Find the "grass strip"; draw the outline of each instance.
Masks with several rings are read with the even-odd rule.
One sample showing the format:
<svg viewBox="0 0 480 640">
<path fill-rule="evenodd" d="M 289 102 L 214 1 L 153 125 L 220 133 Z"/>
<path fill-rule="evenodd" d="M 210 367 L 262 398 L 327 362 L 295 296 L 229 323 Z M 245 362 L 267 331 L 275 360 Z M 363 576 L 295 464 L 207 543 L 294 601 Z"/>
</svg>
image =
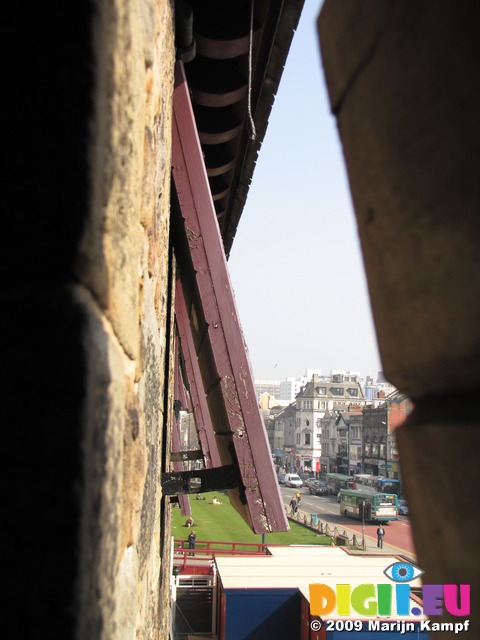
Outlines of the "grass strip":
<svg viewBox="0 0 480 640">
<path fill-rule="evenodd" d="M 254 533 L 231 505 L 228 496 L 223 493 L 211 493 L 201 494 L 206 500 L 196 500 L 194 494 L 189 497 L 197 540 L 204 540 L 230 542 L 262 543 L 262 535 Z M 265 544 L 296 545 L 327 545 L 331 544 L 330 536 L 321 535 L 297 523 L 290 522 L 290 531 L 265 534 Z M 186 540 L 191 530 L 186 525 L 187 517 L 182 516 L 179 508 L 172 508 L 172 533 L 175 539 Z M 211 504 L 214 496 L 222 503 L 218 505 Z"/>
</svg>

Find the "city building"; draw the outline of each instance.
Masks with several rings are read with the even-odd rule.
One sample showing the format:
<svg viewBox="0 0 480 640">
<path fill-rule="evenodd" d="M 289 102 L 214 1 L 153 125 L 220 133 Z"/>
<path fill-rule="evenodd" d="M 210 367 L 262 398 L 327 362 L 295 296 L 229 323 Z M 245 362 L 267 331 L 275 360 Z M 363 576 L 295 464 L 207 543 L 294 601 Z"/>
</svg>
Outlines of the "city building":
<svg viewBox="0 0 480 640">
<path fill-rule="evenodd" d="M 332 472 L 351 474 L 361 472 L 362 464 L 362 436 L 363 416 L 361 406 L 357 406 L 350 411 L 327 411 L 321 422 L 322 437 L 321 474 Z"/>
<path fill-rule="evenodd" d="M 256 391 L 258 397 L 265 393 L 278 398 L 280 397 L 280 380 L 255 379 L 254 384 Z"/>
<path fill-rule="evenodd" d="M 362 447 L 363 413 L 359 406 L 357 411 L 340 412 L 336 419 L 336 424 L 339 444 L 337 454 L 337 460 L 336 469 L 338 473 L 342 473 L 346 475 L 351 475 L 362 472 Z"/>
<path fill-rule="evenodd" d="M 286 407 L 281 410 L 275 417 L 275 449 L 274 453 L 281 453 L 278 457 L 277 462 L 280 466 L 292 471 L 295 467 L 295 434 L 296 412 L 296 403 L 292 402 Z"/>
<path fill-rule="evenodd" d="M 293 402 L 297 394 L 300 390 L 302 386 L 307 381 L 303 378 L 298 378 L 288 377 L 280 382 L 279 391 L 279 399 L 286 400 L 289 402 Z"/>
<path fill-rule="evenodd" d="M 320 470 L 321 474 L 324 474 L 337 471 L 337 465 L 338 437 L 336 420 L 335 415 L 327 408 L 324 415 L 320 420 L 321 438 L 321 451 Z"/>
<path fill-rule="evenodd" d="M 365 404 L 364 394 L 357 375 L 351 374 L 337 373 L 326 379 L 314 374 L 312 378 L 301 390 L 297 395 L 296 402 L 295 467 L 312 471 L 317 473 L 321 471 L 322 441 L 321 429 L 322 421 L 327 410 L 333 416 L 343 411 L 356 410 Z M 330 440 L 329 454 L 333 445 L 332 439 L 337 444 L 337 434 L 331 435 Z"/>
<path fill-rule="evenodd" d="M 413 402 L 404 394 L 396 390 L 388 396 L 382 398 L 382 403 L 378 406 L 368 406 L 363 409 L 362 462 L 363 473 L 367 473 L 400 479 L 399 459 L 395 435 L 395 431 L 405 420 L 413 408 Z"/>
</svg>

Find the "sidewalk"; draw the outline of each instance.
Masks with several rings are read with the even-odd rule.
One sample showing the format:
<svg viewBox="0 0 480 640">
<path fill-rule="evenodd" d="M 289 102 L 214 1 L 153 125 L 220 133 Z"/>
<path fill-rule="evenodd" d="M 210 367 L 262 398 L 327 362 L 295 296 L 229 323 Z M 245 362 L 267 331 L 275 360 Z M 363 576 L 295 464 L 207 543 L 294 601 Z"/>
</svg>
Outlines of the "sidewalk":
<svg viewBox="0 0 480 640">
<path fill-rule="evenodd" d="M 361 550 L 350 550 L 350 553 L 355 554 L 362 554 L 385 555 L 393 555 L 397 556 L 400 555 L 410 560 L 411 562 L 416 563 L 417 560 L 414 554 L 396 546 L 387 544 L 384 542 L 382 549 L 378 548 L 376 539 L 369 536 L 365 536 L 365 551 Z M 350 530 L 346 527 L 343 528 L 353 533 L 356 533 L 357 538 L 359 537 L 357 533 Z"/>
<path fill-rule="evenodd" d="M 415 554 L 394 545 L 388 544 L 384 541 L 382 550 L 377 547 L 377 538 L 369 535 L 365 535 L 365 550 L 359 549 L 349 549 L 349 552 L 353 554 L 386 555 L 402 556 L 408 559 L 415 564 L 417 560 Z M 350 541 L 355 537 L 358 544 L 361 544 L 362 538 L 362 534 L 352 529 L 345 525 L 329 525 L 325 523 L 328 528 L 329 536 L 331 531 L 336 529 L 339 534 L 346 532 Z M 318 527 L 312 526 L 304 522 L 305 516 L 307 520 L 311 519 L 311 514 L 299 510 L 297 517 L 293 517 L 289 514 L 289 510 L 286 509 L 286 514 L 288 519 L 309 529 L 318 533 L 319 531 Z"/>
</svg>

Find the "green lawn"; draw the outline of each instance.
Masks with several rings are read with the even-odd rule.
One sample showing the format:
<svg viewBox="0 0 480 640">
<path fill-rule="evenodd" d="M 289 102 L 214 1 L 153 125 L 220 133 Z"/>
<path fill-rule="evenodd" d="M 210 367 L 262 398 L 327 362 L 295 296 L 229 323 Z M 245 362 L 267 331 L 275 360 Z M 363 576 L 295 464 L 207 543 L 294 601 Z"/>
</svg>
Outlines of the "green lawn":
<svg viewBox="0 0 480 640">
<path fill-rule="evenodd" d="M 245 522 L 230 504 L 228 496 L 221 493 L 204 493 L 205 500 L 196 500 L 194 495 L 189 496 L 197 541 L 204 540 L 212 540 L 226 542 L 249 542 L 262 543 L 262 535 L 254 534 Z M 270 544 L 280 544 L 284 545 L 301 544 L 330 544 L 330 537 L 321 535 L 294 522 L 290 522 L 290 532 L 265 534 L 265 543 Z M 185 526 L 187 518 L 181 515 L 179 508 L 172 508 L 172 532 L 175 539 L 186 540 L 191 530 Z M 214 505 L 210 504 L 215 495 L 222 505 Z"/>
</svg>

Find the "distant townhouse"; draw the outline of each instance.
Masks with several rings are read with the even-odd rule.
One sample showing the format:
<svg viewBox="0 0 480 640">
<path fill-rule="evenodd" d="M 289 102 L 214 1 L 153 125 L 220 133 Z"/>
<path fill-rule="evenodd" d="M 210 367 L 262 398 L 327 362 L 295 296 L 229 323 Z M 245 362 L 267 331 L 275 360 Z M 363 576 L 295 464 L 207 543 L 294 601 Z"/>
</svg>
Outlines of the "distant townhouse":
<svg viewBox="0 0 480 640">
<path fill-rule="evenodd" d="M 386 397 L 386 403 L 388 407 L 387 421 L 388 425 L 387 438 L 387 477 L 396 479 L 400 479 L 400 472 L 399 457 L 395 435 L 396 430 L 405 420 L 413 408 L 413 403 L 406 395 L 396 390 Z"/>
<path fill-rule="evenodd" d="M 274 427 L 274 448 L 275 462 L 281 466 L 289 470 L 295 467 L 294 449 L 295 445 L 295 430 L 296 408 L 296 403 L 294 402 L 283 409 L 275 416 Z"/>
<path fill-rule="evenodd" d="M 387 469 L 387 456 L 388 410 L 384 401 L 380 407 L 365 407 L 363 411 L 363 454 L 362 465 L 364 473 L 374 475 L 386 475 Z"/>
<path fill-rule="evenodd" d="M 336 424 L 338 436 L 338 445 L 336 466 L 337 472 L 349 475 L 362 472 L 362 440 L 363 418 L 362 408 L 359 405 L 353 409 L 347 412 L 338 412 L 336 420 Z"/>
<path fill-rule="evenodd" d="M 366 407 L 363 411 L 364 418 L 363 427 L 363 472 L 399 479 L 400 471 L 394 431 L 402 423 L 410 412 L 413 406 L 409 398 L 404 394 L 396 390 L 383 399 L 383 403 L 377 407 Z"/>
<path fill-rule="evenodd" d="M 321 472 L 322 439 L 321 422 L 328 410 L 332 416 L 344 411 L 348 412 L 351 407 L 362 407 L 365 403 L 364 394 L 357 375 L 339 374 L 332 374 L 330 381 L 314 374 L 312 378 L 301 390 L 297 395 L 296 400 L 295 458 L 295 465 L 298 469 L 311 470 L 315 472 Z"/>
<path fill-rule="evenodd" d="M 362 436 L 363 416 L 361 404 L 352 407 L 350 411 L 344 411 L 335 408 L 332 414 L 327 408 L 324 418 L 321 421 L 322 437 L 321 474 L 332 472 L 347 474 L 360 473 L 362 468 Z"/>
<path fill-rule="evenodd" d="M 336 420 L 334 414 L 331 414 L 327 406 L 324 417 L 320 419 L 321 439 L 321 449 L 320 472 L 322 474 L 333 472 L 337 472 L 337 463 L 338 437 Z"/>
</svg>

